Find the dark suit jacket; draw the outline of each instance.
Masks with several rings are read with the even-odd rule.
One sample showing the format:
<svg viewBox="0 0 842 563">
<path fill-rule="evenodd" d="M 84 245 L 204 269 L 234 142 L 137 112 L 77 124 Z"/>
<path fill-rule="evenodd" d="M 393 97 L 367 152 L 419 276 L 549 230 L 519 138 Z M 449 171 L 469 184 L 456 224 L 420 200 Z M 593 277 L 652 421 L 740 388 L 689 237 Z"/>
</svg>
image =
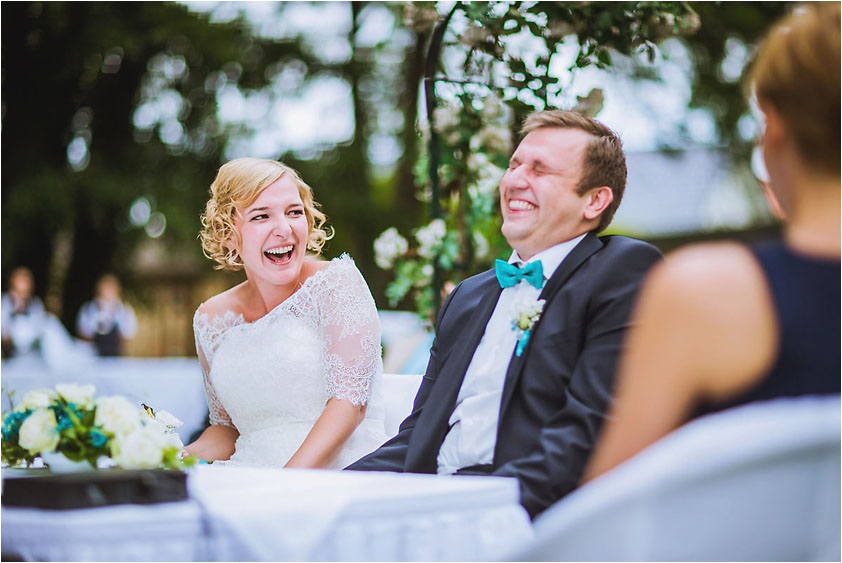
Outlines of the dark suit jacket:
<svg viewBox="0 0 842 563">
<path fill-rule="evenodd" d="M 621 236 L 598 237 L 590 232 L 570 253 L 547 282 L 539 298 L 547 300 L 521 357 L 512 354 L 502 395 L 492 474 L 518 478 L 522 504 L 533 517 L 577 486 L 611 399 L 615 368 L 635 296 L 645 273 L 661 258 L 660 252 L 649 244 Z M 401 424 L 398 434 L 377 450 L 351 465 L 347 469 L 427 473 L 436 473 L 438 452 L 449 427 L 449 421 L 466 371 L 501 292 L 493 269 L 465 280 L 454 289 L 441 308 L 429 363 L 410 416 Z"/>
</svg>

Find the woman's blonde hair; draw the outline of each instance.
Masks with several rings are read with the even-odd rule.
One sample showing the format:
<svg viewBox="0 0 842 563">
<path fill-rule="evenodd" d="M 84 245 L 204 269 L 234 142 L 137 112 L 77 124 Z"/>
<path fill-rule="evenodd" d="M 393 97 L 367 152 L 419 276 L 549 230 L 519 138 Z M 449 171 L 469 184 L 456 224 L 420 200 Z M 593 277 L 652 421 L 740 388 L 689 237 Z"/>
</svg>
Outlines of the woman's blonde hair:
<svg viewBox="0 0 842 563">
<path fill-rule="evenodd" d="M 239 270 L 244 266 L 238 253 L 242 243 L 234 221 L 239 210 L 249 206 L 257 199 L 264 189 L 286 174 L 294 181 L 303 204 L 308 227 L 307 249 L 316 255 L 320 254 L 325 242 L 334 236 L 332 228 L 323 228 L 327 218 L 319 209 L 320 205 L 314 200 L 311 188 L 303 181 L 295 170 L 277 161 L 253 158 L 237 158 L 223 165 L 210 187 L 211 196 L 201 217 L 202 228 L 199 235 L 205 256 L 217 262 L 216 269 Z"/>
<path fill-rule="evenodd" d="M 752 86 L 758 102 L 771 104 L 785 122 L 804 161 L 819 170 L 839 174 L 840 168 L 840 2 L 821 2 L 800 4 L 773 28 L 764 41 L 751 67 L 748 85 Z"/>
</svg>

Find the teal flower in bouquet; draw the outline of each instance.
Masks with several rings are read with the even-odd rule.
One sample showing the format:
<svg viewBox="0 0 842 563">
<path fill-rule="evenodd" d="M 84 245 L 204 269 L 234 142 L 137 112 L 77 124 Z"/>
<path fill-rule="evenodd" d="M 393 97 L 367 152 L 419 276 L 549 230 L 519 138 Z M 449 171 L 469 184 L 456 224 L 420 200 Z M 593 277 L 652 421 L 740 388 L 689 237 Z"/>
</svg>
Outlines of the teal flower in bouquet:
<svg viewBox="0 0 842 563">
<path fill-rule="evenodd" d="M 32 411 L 26 411 L 24 412 L 14 412 L 9 414 L 4 420 L 2 426 L 2 441 L 17 440 L 21 423 L 22 423 L 31 412 Z"/>
<path fill-rule="evenodd" d="M 194 460 L 191 456 L 184 457 L 183 445 L 174 430 L 181 422 L 164 410 L 156 414 L 149 408 L 141 409 L 122 396 L 104 397 L 94 400 L 94 385 L 59 384 L 53 389 L 39 389 L 26 394 L 20 405 L 4 415 L 2 426 L 2 462 L 11 465 L 31 464 L 36 457 L 57 453 L 74 462 L 86 462 L 95 469 L 99 460 L 105 458 L 120 467 L 137 469 L 159 467 L 176 469 L 191 465 Z"/>
<path fill-rule="evenodd" d="M 2 426 L 2 458 L 4 461 L 8 458 L 19 459 L 28 459 L 26 463 L 31 463 L 33 456 L 29 456 L 27 451 L 18 445 L 20 427 L 23 422 L 31 413 L 31 411 L 11 412 L 4 418 Z"/>
<path fill-rule="evenodd" d="M 107 436 L 96 430 L 92 430 L 90 434 L 91 442 L 94 447 L 98 448 L 102 448 L 107 444 L 108 440 Z"/>
</svg>

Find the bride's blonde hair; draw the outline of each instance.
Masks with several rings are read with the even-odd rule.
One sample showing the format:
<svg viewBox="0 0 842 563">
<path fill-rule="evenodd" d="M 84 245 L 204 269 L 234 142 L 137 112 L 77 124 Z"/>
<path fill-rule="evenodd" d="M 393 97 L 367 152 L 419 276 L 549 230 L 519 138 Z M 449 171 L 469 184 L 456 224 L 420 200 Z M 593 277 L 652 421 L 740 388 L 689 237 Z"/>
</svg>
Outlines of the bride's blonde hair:
<svg viewBox="0 0 842 563">
<path fill-rule="evenodd" d="M 240 270 L 244 266 L 238 253 L 242 242 L 235 226 L 235 218 L 238 210 L 249 206 L 257 199 L 264 189 L 286 174 L 294 181 L 303 204 L 308 226 L 307 249 L 316 255 L 320 254 L 325 242 L 333 237 L 333 229 L 329 227 L 324 228 L 327 218 L 320 210 L 320 205 L 314 200 L 311 188 L 303 181 L 295 170 L 277 161 L 253 158 L 237 158 L 223 165 L 210 187 L 211 196 L 201 217 L 202 228 L 199 234 L 204 255 L 216 262 L 215 269 Z"/>
</svg>

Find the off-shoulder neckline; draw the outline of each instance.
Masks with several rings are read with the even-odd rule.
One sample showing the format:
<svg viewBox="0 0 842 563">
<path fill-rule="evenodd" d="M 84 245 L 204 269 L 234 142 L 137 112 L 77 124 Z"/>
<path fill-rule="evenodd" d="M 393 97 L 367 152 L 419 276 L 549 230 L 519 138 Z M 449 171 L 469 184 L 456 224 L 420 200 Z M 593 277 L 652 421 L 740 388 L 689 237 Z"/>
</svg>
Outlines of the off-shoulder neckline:
<svg viewBox="0 0 842 563">
<path fill-rule="evenodd" d="M 225 310 L 222 314 L 216 314 L 211 319 L 208 313 L 200 313 L 201 304 L 197 309 L 194 315 L 194 326 L 199 318 L 204 317 L 207 323 L 213 322 L 217 319 L 222 319 L 224 323 L 226 319 L 233 317 L 234 322 L 229 327 L 244 325 L 253 326 L 265 319 L 271 316 L 285 305 L 290 303 L 297 295 L 302 294 L 304 289 L 315 283 L 315 280 L 324 276 L 335 266 L 349 264 L 354 265 L 354 260 L 348 253 L 342 253 L 341 255 L 330 260 L 327 266 L 319 269 L 307 278 L 295 292 L 264 315 L 252 321 L 246 321 L 243 313 L 236 313 L 229 309 Z"/>
</svg>

